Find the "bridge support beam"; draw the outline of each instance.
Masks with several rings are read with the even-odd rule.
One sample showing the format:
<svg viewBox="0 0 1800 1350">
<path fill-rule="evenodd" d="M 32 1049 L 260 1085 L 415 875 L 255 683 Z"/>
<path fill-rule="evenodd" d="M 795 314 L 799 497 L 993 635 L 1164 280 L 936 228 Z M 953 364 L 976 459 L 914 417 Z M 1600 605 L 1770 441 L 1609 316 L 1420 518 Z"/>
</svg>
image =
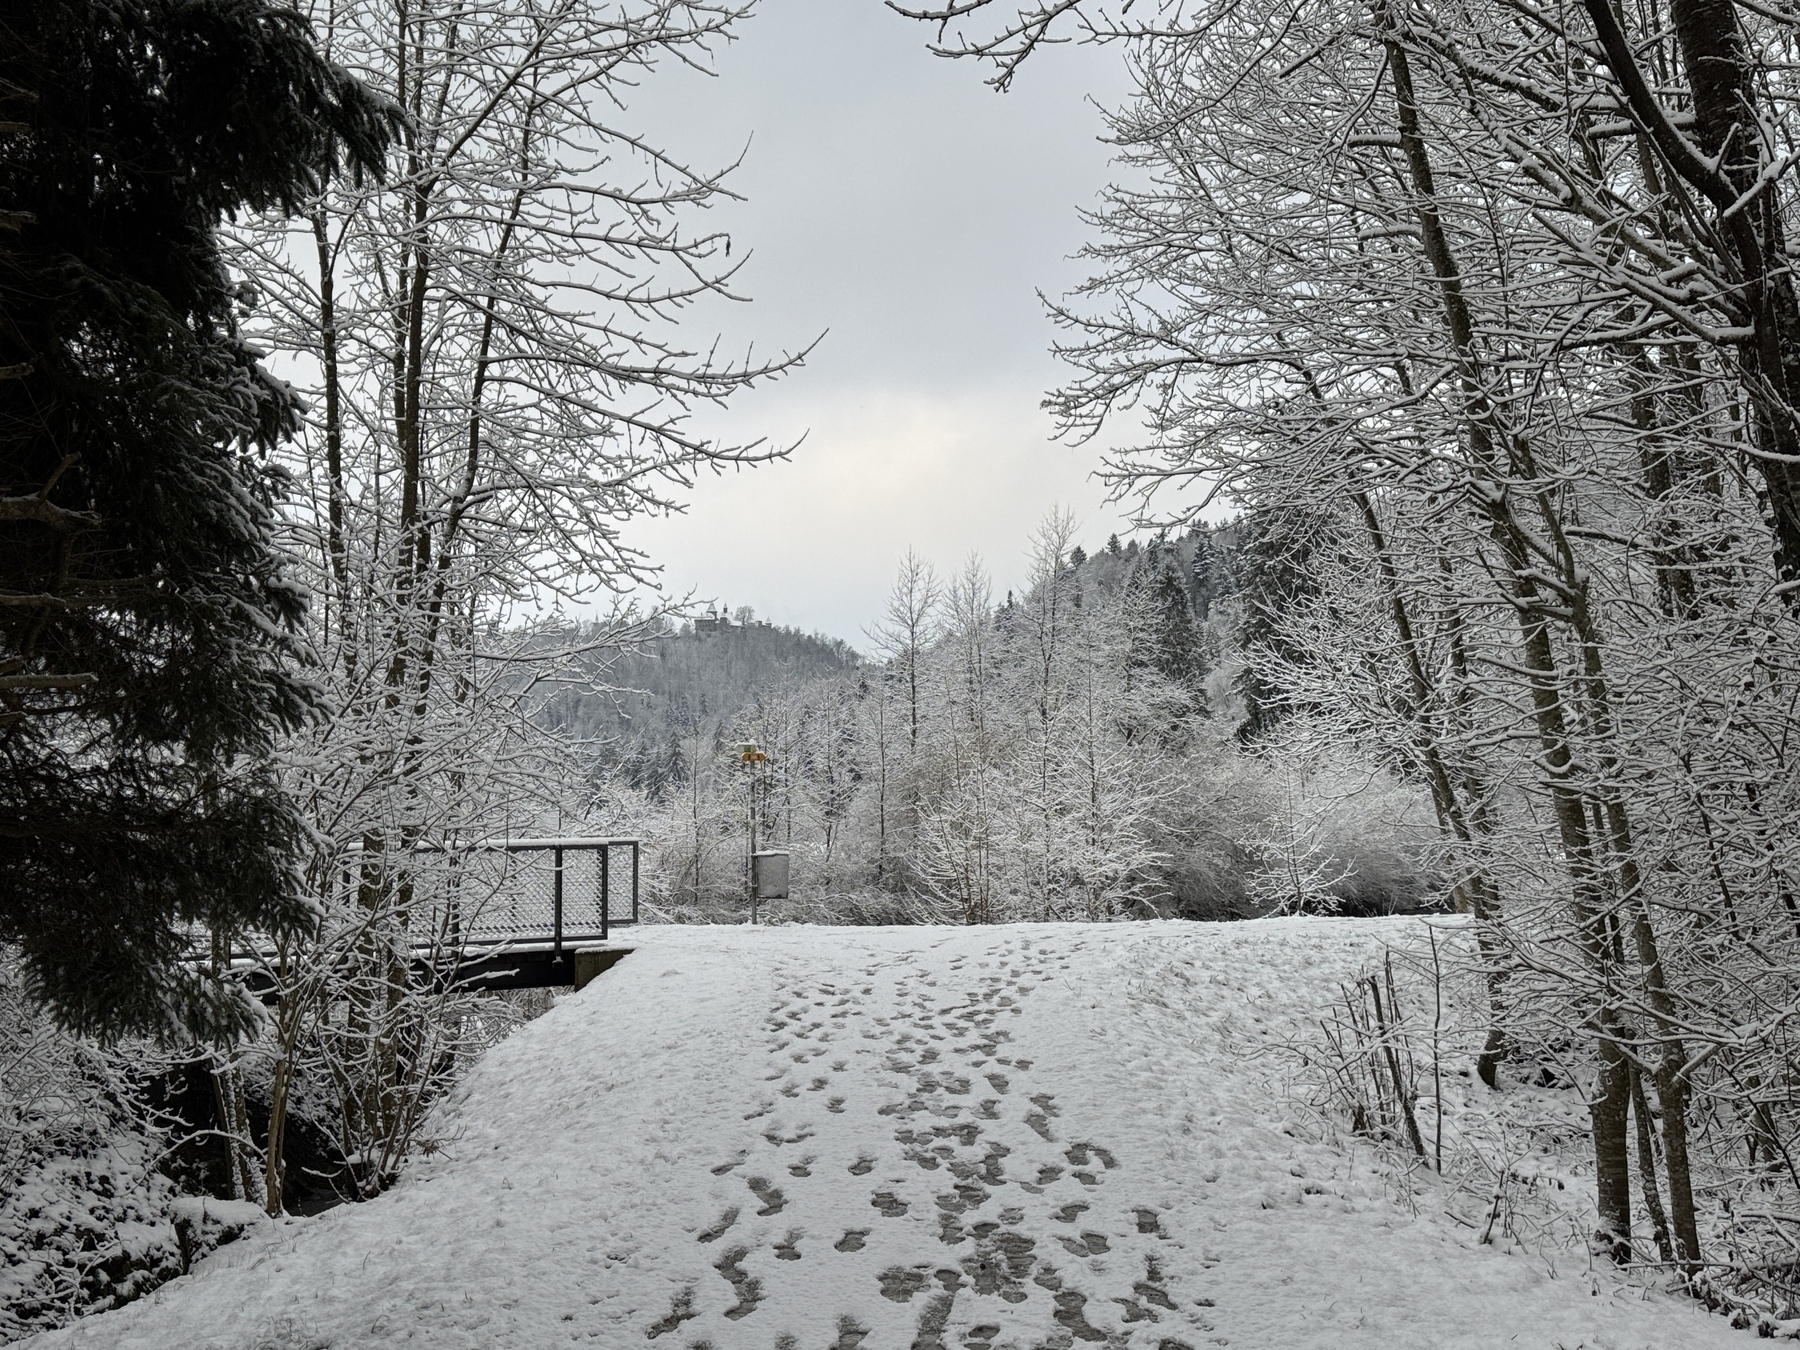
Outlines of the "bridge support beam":
<svg viewBox="0 0 1800 1350">
<path fill-rule="evenodd" d="M 576 950 L 574 956 L 573 987 L 578 992 L 594 979 L 609 969 L 630 952 L 629 948 L 608 948 L 602 949 Z"/>
</svg>

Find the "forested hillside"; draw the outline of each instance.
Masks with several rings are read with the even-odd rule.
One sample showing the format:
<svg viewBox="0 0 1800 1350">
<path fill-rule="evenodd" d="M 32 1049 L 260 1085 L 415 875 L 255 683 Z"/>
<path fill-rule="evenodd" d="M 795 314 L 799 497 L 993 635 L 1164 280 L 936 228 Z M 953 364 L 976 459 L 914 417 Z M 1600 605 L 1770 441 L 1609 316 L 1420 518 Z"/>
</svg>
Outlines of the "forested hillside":
<svg viewBox="0 0 1800 1350">
<path fill-rule="evenodd" d="M 713 612 L 697 621 L 668 621 L 630 650 L 590 652 L 573 664 L 539 716 L 543 726 L 581 746 L 601 776 L 615 775 L 646 792 L 660 792 L 679 780 L 680 741 L 701 726 L 729 722 L 767 691 L 840 674 L 857 665 L 857 653 L 840 641 L 758 621 L 746 610 L 734 617 Z"/>
<path fill-rule="evenodd" d="M 1295 706 L 1277 703 L 1237 653 L 1295 601 L 1300 572 L 1266 550 L 1261 533 L 1244 522 L 1085 550 L 1066 515 L 1054 515 L 1035 537 L 1031 581 L 1022 593 L 995 596 L 979 561 L 947 580 L 909 557 L 861 661 L 843 647 L 755 623 L 675 630 L 604 669 L 615 693 L 560 691 L 546 712 L 563 731 L 587 733 L 597 819 L 651 840 L 646 883 L 653 903 L 686 918 L 735 916 L 746 909 L 750 843 L 790 850 L 794 892 L 775 917 L 882 921 L 1113 918 L 1165 914 L 1224 919 L 1274 911 L 1385 912 L 1438 904 L 1421 795 L 1380 765 L 1287 746 L 1282 727 Z M 745 764 L 743 744 L 755 743 L 767 759 Z"/>
</svg>

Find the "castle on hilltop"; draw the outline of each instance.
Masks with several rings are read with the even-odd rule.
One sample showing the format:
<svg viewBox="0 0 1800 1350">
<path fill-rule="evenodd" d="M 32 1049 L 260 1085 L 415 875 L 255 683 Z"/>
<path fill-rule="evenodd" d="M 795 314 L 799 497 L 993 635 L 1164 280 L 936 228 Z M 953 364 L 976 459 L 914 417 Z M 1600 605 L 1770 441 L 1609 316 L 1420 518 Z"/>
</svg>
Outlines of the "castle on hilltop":
<svg viewBox="0 0 1800 1350">
<path fill-rule="evenodd" d="M 734 630 L 768 629 L 772 626 L 769 621 L 755 619 L 752 611 L 747 607 L 741 607 L 733 618 L 730 611 L 722 606 L 708 609 L 706 615 L 695 618 L 692 622 L 692 631 L 694 635 L 714 634 Z"/>
</svg>

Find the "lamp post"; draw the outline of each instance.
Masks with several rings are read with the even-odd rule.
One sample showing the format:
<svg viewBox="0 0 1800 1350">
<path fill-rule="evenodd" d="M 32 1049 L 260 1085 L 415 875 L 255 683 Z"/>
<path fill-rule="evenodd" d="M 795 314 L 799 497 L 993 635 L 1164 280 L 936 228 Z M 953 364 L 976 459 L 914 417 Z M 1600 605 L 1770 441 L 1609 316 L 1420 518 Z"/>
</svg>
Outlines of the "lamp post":
<svg viewBox="0 0 1800 1350">
<path fill-rule="evenodd" d="M 748 773 L 747 792 L 747 824 L 748 846 L 746 858 L 746 874 L 750 905 L 750 921 L 753 926 L 758 920 L 758 889 L 754 862 L 757 850 L 757 831 L 756 790 L 759 777 L 759 766 L 768 762 L 768 756 L 753 740 L 738 745 L 739 758 Z"/>
</svg>

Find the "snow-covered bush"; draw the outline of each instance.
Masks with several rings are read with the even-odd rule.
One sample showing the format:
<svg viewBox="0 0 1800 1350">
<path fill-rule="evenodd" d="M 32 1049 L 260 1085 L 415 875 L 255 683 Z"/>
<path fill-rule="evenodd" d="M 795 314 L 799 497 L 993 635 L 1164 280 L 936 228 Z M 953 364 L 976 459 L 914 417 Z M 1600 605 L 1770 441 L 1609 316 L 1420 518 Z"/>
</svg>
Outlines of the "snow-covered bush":
<svg viewBox="0 0 1800 1350">
<path fill-rule="evenodd" d="M 58 1031 L 22 986 L 18 965 L 10 952 L 0 952 L 0 1341 L 8 1341 L 63 1323 L 81 1312 L 125 1303 L 184 1270 L 184 1253 L 174 1219 L 175 1188 L 156 1168 L 167 1134 L 145 1105 L 124 1057 Z"/>
<path fill-rule="evenodd" d="M 184 1069 L 178 1058 L 142 1042 L 106 1047 L 61 1031 L 31 997 L 12 953 L 0 948 L 0 1344 L 130 1302 L 187 1271 L 199 1257 L 267 1220 L 259 1193 L 248 1201 L 185 1193 L 204 1186 L 231 1184 L 231 1174 L 195 1161 L 195 1146 L 217 1148 L 225 1132 L 200 1128 L 214 1123 L 189 1100 L 174 1086 Z M 435 1077 L 422 1095 L 426 1104 L 483 1048 L 549 1006 L 549 991 L 521 991 L 496 997 L 452 996 L 432 1004 L 439 1021 L 457 1028 L 461 1038 L 448 1054 L 434 1055 Z M 202 1084 L 215 1072 L 249 1105 L 244 1124 L 256 1123 L 256 1137 L 239 1141 L 260 1166 L 277 1038 L 272 1026 L 226 1061 L 198 1068 Z M 329 1067 L 314 1049 L 290 1082 L 289 1141 L 302 1123 L 329 1151 L 341 1136 Z"/>
<path fill-rule="evenodd" d="M 1246 886 L 1260 911 L 1329 913 L 1356 916 L 1411 912 L 1427 907 L 1431 886 L 1422 863 L 1437 836 L 1422 789 L 1401 782 L 1384 769 L 1359 762 L 1322 736 L 1315 738 L 1302 718 L 1266 749 L 1263 767 L 1268 781 L 1263 803 L 1266 815 L 1246 841 L 1258 860 Z"/>
</svg>

